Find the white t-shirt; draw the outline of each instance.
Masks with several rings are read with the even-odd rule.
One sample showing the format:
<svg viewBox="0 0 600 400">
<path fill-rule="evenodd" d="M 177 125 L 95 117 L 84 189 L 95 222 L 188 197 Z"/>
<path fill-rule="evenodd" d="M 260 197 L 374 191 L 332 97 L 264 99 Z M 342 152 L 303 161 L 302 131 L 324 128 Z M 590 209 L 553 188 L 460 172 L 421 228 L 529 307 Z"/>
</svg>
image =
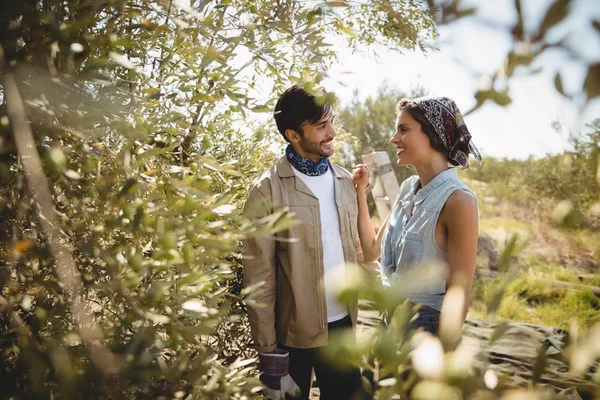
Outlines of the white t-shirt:
<svg viewBox="0 0 600 400">
<path fill-rule="evenodd" d="M 327 319 L 328 323 L 344 318 L 348 314 L 348 310 L 338 302 L 334 293 L 332 287 L 342 282 L 345 276 L 345 259 L 342 244 L 338 213 L 335 201 L 334 178 L 330 167 L 325 174 L 318 176 L 309 176 L 304 174 L 293 168 L 295 175 L 302 180 L 311 191 L 319 199 L 322 239 L 324 277 L 327 311 Z"/>
</svg>

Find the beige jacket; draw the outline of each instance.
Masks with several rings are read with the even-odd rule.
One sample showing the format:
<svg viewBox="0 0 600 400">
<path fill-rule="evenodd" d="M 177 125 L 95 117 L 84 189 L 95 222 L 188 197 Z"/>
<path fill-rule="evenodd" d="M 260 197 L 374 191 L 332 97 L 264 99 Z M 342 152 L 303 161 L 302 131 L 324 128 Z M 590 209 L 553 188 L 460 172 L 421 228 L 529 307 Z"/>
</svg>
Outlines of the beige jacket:
<svg viewBox="0 0 600 400">
<path fill-rule="evenodd" d="M 319 201 L 302 181 L 296 177 L 290 163 L 285 156 L 253 183 L 249 189 L 244 208 L 245 212 L 254 211 L 252 216 L 257 216 L 256 209 L 267 203 L 260 215 L 264 216 L 286 207 L 300 223 L 269 237 L 251 238 L 244 240 L 244 259 L 243 263 L 244 283 L 245 287 L 264 281 L 261 291 L 255 299 L 260 305 L 248 305 L 248 313 L 255 348 L 260 352 L 271 352 L 279 343 L 296 348 L 312 348 L 326 345 L 328 337 L 327 324 L 327 315 L 323 282 L 324 273 Z M 338 211 L 343 248 L 347 270 L 357 268 L 357 264 L 362 257 L 357 228 L 357 198 L 351 174 L 340 166 L 331 164 L 334 181 L 335 199 Z M 353 298 L 347 305 L 352 321 L 356 325 L 357 311 L 357 298 Z"/>
</svg>

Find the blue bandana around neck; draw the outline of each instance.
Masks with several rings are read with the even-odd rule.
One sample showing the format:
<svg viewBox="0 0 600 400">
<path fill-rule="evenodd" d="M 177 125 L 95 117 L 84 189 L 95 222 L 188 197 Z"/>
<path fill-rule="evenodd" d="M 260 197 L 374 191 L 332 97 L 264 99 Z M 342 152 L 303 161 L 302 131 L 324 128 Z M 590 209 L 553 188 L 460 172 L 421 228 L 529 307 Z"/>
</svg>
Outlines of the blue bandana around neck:
<svg viewBox="0 0 600 400">
<path fill-rule="evenodd" d="M 328 170 L 329 164 L 327 156 L 317 163 L 309 160 L 297 154 L 293 149 L 291 145 L 288 145 L 285 152 L 288 160 L 296 170 L 308 176 L 319 176 L 325 174 Z"/>
</svg>

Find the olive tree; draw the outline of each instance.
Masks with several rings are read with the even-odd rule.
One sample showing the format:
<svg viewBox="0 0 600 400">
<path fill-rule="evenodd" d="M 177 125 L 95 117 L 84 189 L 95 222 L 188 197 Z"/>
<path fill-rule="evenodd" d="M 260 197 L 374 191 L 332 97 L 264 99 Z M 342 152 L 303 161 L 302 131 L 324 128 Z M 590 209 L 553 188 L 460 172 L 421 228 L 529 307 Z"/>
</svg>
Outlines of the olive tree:
<svg viewBox="0 0 600 400">
<path fill-rule="evenodd" d="M 423 47 L 435 31 L 429 11 L 415 2 L 404 0 L 366 2 L 251 0 L 101 0 L 6 0 L 0 7 L 0 259 L 3 267 L 0 271 L 0 387 L 5 398 L 221 398 L 250 396 L 260 390 L 260 383 L 253 377 L 254 359 L 248 347 L 241 296 L 253 297 L 239 286 L 239 241 L 243 236 L 270 234 L 291 224 L 290 217 L 280 213 L 253 223 L 239 213 L 247 184 L 275 157 L 273 127 L 251 122 L 253 114 L 272 111 L 274 97 L 294 82 L 318 92 L 327 68 L 337 57 L 327 37 L 342 36 L 350 46 L 379 44 L 398 49 Z"/>
</svg>

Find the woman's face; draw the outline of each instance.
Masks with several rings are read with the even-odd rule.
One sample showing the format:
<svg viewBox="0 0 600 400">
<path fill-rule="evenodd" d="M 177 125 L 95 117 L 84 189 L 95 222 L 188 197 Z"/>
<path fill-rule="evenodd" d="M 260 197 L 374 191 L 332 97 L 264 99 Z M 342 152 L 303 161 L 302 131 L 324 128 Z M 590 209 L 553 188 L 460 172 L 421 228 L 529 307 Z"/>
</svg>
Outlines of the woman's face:
<svg viewBox="0 0 600 400">
<path fill-rule="evenodd" d="M 421 124 L 412 117 L 409 112 L 403 110 L 398 115 L 396 121 L 396 129 L 390 142 L 395 145 L 397 150 L 398 165 L 414 165 L 422 163 L 428 160 L 435 151 L 431 146 L 429 139 L 426 134 L 422 131 Z"/>
</svg>

